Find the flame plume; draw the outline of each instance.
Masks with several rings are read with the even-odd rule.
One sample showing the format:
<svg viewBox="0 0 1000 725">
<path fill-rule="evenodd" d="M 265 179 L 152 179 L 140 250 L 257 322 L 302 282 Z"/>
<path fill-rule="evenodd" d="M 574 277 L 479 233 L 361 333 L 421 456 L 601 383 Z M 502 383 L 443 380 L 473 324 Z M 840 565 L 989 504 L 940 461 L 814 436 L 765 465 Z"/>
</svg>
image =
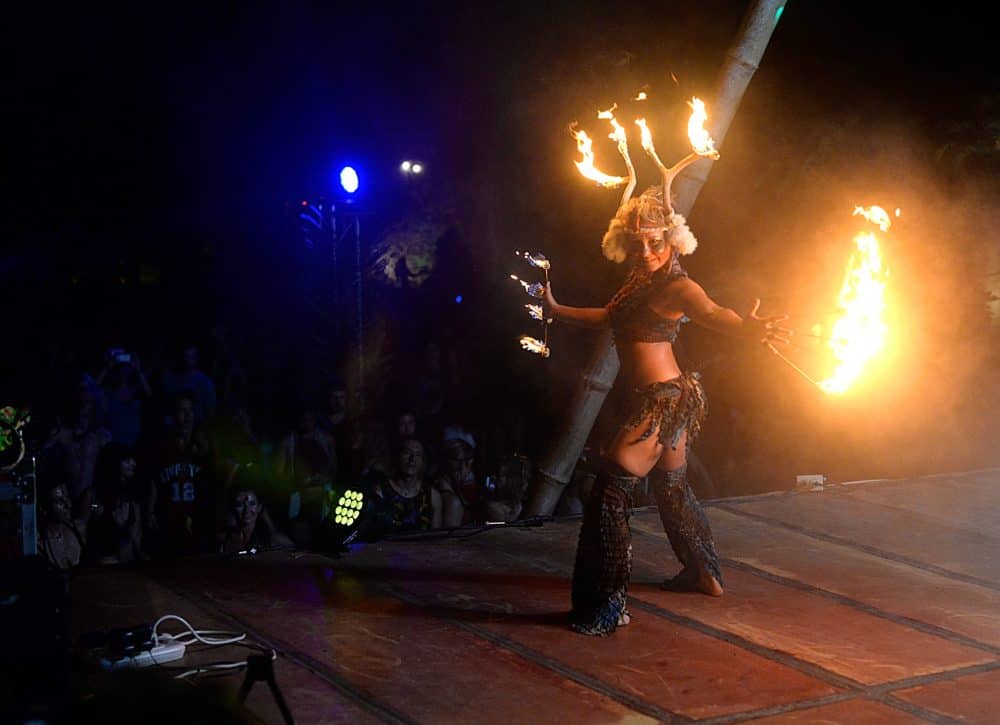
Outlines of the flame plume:
<svg viewBox="0 0 1000 725">
<path fill-rule="evenodd" d="M 891 220 L 887 212 L 879 206 L 866 207 L 856 206 L 853 215 L 860 215 L 870 222 L 877 225 L 882 232 L 887 232 L 891 226 Z M 896 216 L 900 216 L 900 210 L 896 209 Z"/>
<path fill-rule="evenodd" d="M 828 394 L 845 394 L 870 361 L 885 345 L 887 330 L 882 317 L 885 306 L 885 291 L 888 272 L 883 263 L 878 238 L 874 232 L 861 232 L 854 237 L 856 248 L 849 261 L 838 299 L 838 306 L 843 312 L 833 325 L 829 344 L 838 365 L 829 378 L 820 382 L 819 386 Z M 888 228 L 889 217 L 880 207 L 864 209 L 858 207 L 855 212 L 876 223 L 884 230 Z"/>
</svg>

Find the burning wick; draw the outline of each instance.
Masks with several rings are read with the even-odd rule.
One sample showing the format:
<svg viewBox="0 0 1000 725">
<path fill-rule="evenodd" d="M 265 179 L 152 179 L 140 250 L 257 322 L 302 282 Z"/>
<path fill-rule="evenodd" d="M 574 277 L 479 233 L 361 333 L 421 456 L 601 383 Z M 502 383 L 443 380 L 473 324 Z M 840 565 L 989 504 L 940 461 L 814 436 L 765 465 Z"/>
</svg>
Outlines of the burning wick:
<svg viewBox="0 0 1000 725">
<path fill-rule="evenodd" d="M 548 346 L 548 326 L 553 320 L 545 318 L 543 305 L 530 303 L 524 305 L 530 316 L 542 324 L 544 333 L 542 341 L 524 334 L 519 340 L 523 349 L 546 358 L 550 356 L 551 352 Z M 526 260 L 531 266 L 544 270 L 546 286 L 548 283 L 548 275 L 552 263 L 540 252 L 531 253 L 519 251 L 515 251 L 516 255 Z M 520 279 L 516 274 L 511 274 L 509 278 L 520 283 L 525 292 L 531 296 L 538 299 L 543 298 L 545 294 L 545 285 L 538 283 L 530 283 Z"/>
<path fill-rule="evenodd" d="M 540 251 L 533 254 L 526 252 L 515 251 L 515 254 L 524 258 L 533 266 L 547 271 L 552 267 L 550 262 Z"/>
<path fill-rule="evenodd" d="M 537 339 L 523 334 L 520 339 L 520 343 L 523 349 L 533 353 L 538 354 L 545 358 L 550 357 L 550 350 L 546 343 Z"/>
<path fill-rule="evenodd" d="M 544 286 L 539 283 L 529 283 L 521 279 L 515 275 L 511 273 L 510 278 L 520 283 L 526 293 L 533 297 L 541 299 L 544 295 Z"/>
</svg>

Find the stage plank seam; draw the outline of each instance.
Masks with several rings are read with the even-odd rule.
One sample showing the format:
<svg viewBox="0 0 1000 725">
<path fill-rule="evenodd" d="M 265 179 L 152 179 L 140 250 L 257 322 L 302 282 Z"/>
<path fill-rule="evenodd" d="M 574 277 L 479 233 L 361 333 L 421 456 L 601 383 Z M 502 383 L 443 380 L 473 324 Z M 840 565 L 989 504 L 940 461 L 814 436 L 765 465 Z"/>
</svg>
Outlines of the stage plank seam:
<svg viewBox="0 0 1000 725">
<path fill-rule="evenodd" d="M 1000 661 L 942 671 L 880 685 L 868 685 L 787 653 L 760 645 L 740 636 L 670 611 L 629 594 L 630 604 L 651 614 L 723 641 L 770 660 L 789 667 L 834 686 L 851 691 L 843 699 L 869 699 L 923 718 L 930 722 L 954 722 L 933 712 L 891 696 L 892 691 L 923 684 L 927 684 L 1000 668 Z M 790 710 L 807 709 L 815 705 L 798 706 L 799 703 L 788 703 Z M 531 560 L 514 555 L 516 559 L 535 569 Z M 647 537 L 658 538 L 654 533 L 640 532 Z M 560 572 L 565 573 L 565 568 L 560 567 Z"/>
<path fill-rule="evenodd" d="M 934 516 L 922 511 L 891 504 L 883 501 L 876 501 L 856 496 L 855 491 L 845 488 L 833 488 L 828 492 L 832 497 L 868 507 L 876 507 L 897 514 L 901 514 L 931 525 L 944 527 L 968 534 L 993 538 L 990 534 L 974 527 L 964 525 L 947 518 Z M 953 483 L 961 483 L 958 481 L 949 481 Z"/>
<path fill-rule="evenodd" d="M 842 700 L 868 699 L 922 718 L 930 722 L 954 722 L 933 712 L 893 697 L 891 691 L 927 684 L 1000 668 L 1000 661 L 938 672 L 879 685 L 868 685 L 787 653 L 760 645 L 742 637 L 670 611 L 631 595 L 628 600 L 634 607 L 687 628 L 726 642 L 757 655 L 791 668 L 828 684 L 849 691 L 841 695 Z M 521 656 L 530 653 L 529 658 L 545 667 L 549 665 L 534 658 L 539 656 L 559 668 L 558 672 L 589 688 L 595 680 L 529 649 L 469 624 L 450 619 L 445 620 L 492 641 L 499 637 L 498 644 Z M 433 605 L 410 593 L 401 597 L 399 588 L 382 588 L 390 595 L 415 606 L 429 607 Z M 815 707 L 814 699 L 784 704 L 789 712 Z M 646 703 L 621 692 L 629 700 L 622 703 L 637 709 Z M 703 722 L 686 718 L 675 713 L 669 713 L 676 721 Z M 600 693 L 619 699 L 615 691 L 604 692 L 605 684 L 601 683 Z M 745 712 L 746 718 L 762 717 L 767 713 Z M 531 566 L 531 562 L 516 557 Z M 640 709 L 647 714 L 653 714 L 644 709 Z M 736 713 L 726 717 L 736 717 Z"/>
<path fill-rule="evenodd" d="M 585 674 L 537 651 L 473 624 L 456 619 L 437 616 L 450 625 L 461 629 L 490 642 L 516 655 L 593 691 L 617 701 L 633 710 L 665 722 L 676 723 L 689 723 L 695 720 L 661 708 L 615 688 L 600 680 Z M 379 590 L 407 604 L 426 609 L 432 605 L 410 592 L 390 585 L 376 585 Z"/>
<path fill-rule="evenodd" d="M 735 723 L 767 716 L 799 711 L 852 700 L 869 700 L 934 723 L 950 723 L 954 720 L 896 697 L 895 691 L 1000 669 L 1000 661 L 936 672 L 878 685 L 868 685 L 787 653 L 758 644 L 743 637 L 673 612 L 631 595 L 629 600 L 636 608 L 793 669 L 844 691 L 830 695 L 704 719 L 693 719 L 654 705 L 573 668 L 553 658 L 475 624 L 439 614 L 434 617 L 529 662 L 638 712 L 665 722 Z M 387 722 L 416 722 L 365 692 L 324 664 L 280 640 L 274 644 L 225 608 L 224 604 L 208 596 L 168 584 L 168 588 L 228 621 L 239 626 L 279 651 L 292 662 L 316 674 L 360 706 Z M 777 584 L 820 596 L 865 613 L 959 644 L 997 655 L 1000 649 L 937 626 L 892 613 L 804 582 L 774 574 L 739 561 L 724 559 L 726 565 Z M 723 510 L 789 529 L 810 537 L 861 550 L 878 558 L 893 561 L 982 587 L 982 581 L 837 537 L 719 504 Z M 405 604 L 433 610 L 433 605 L 412 592 L 389 584 L 377 584 L 377 589 Z M 513 558 L 536 570 L 537 563 L 509 551 Z M 643 536 L 659 539 L 653 532 L 637 531 Z M 563 575 L 566 571 L 565 566 L 556 566 L 556 570 Z M 986 581 L 986 588 L 997 589 Z"/>
<path fill-rule="evenodd" d="M 983 587 L 995 591 L 1000 591 L 1000 585 L 988 580 L 950 570 L 864 544 L 858 543 L 849 539 L 817 531 L 768 516 L 742 510 L 737 506 L 716 503 L 715 507 L 726 512 L 780 527 L 819 540 L 852 548 L 886 560 L 892 561 L 957 581 Z"/>
<path fill-rule="evenodd" d="M 721 640 L 830 684 L 850 691 L 842 699 L 869 699 L 910 713 L 934 722 L 952 722 L 933 712 L 894 698 L 891 693 L 897 690 L 954 679 L 968 675 L 1000 669 L 1000 661 L 941 671 L 877 685 L 868 685 L 787 653 L 758 644 L 740 636 L 670 611 L 631 595 L 628 601 L 636 608 L 714 638 Z M 785 704 L 787 711 L 806 709 L 814 706 L 808 700 Z M 747 712 L 746 716 L 761 717 L 766 713 L 754 714 Z"/>
<path fill-rule="evenodd" d="M 886 611 L 877 607 L 797 579 L 781 576 L 738 560 L 722 557 L 721 562 L 726 566 L 777 584 L 816 595 L 873 616 L 923 632 L 965 646 L 981 650 L 1000 657 L 1000 648 L 942 627 L 903 615 Z M 637 529 L 633 532 L 641 536 L 666 541 L 665 535 L 661 536 L 654 533 Z"/>
<path fill-rule="evenodd" d="M 825 589 L 809 583 L 775 574 L 740 561 L 722 557 L 722 562 L 727 566 L 775 583 L 819 596 L 868 614 L 965 646 L 981 650 L 1000 657 L 1000 648 L 933 624 L 925 622 L 903 615 L 886 611 L 877 607 Z"/>
</svg>

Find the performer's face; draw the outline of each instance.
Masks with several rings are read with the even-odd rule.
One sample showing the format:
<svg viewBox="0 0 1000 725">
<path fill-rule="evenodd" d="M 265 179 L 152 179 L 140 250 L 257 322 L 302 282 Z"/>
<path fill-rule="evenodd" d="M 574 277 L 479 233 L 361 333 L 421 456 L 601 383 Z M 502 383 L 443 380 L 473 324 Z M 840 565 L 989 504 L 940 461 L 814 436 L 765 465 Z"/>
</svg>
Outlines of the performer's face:
<svg viewBox="0 0 1000 725">
<path fill-rule="evenodd" d="M 633 239 L 635 253 L 640 256 L 643 263 L 649 272 L 655 272 L 670 260 L 671 250 L 664 240 L 664 234 L 662 230 L 639 231 Z"/>
</svg>

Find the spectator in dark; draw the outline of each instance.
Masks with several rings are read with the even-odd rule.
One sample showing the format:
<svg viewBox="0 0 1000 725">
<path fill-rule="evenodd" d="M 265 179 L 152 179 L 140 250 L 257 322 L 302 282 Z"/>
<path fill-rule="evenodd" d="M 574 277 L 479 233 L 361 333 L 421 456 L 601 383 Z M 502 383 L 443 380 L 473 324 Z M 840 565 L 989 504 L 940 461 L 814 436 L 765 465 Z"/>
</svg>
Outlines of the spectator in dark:
<svg viewBox="0 0 1000 725">
<path fill-rule="evenodd" d="M 205 428 L 214 457 L 214 475 L 227 491 L 231 489 L 233 481 L 238 472 L 244 469 L 261 466 L 262 460 L 261 444 L 253 428 L 249 412 L 245 407 L 237 406 L 224 414 L 216 416 Z"/>
<path fill-rule="evenodd" d="M 385 476 L 391 475 L 395 465 L 392 459 L 390 439 L 381 420 L 373 416 L 363 415 L 355 415 L 350 419 L 349 447 L 348 451 L 349 465 L 339 467 L 338 482 L 344 485 L 357 485 L 370 474 L 379 473 Z"/>
<path fill-rule="evenodd" d="M 414 438 L 423 443 L 426 474 L 432 481 L 437 474 L 437 462 L 429 441 L 422 426 L 419 425 L 416 409 L 412 407 L 403 407 L 397 413 L 393 426 L 390 430 L 391 437 L 390 450 L 395 451 L 400 450 L 402 442 L 410 438 Z"/>
<path fill-rule="evenodd" d="M 295 548 L 292 540 L 278 531 L 254 488 L 248 488 L 243 481 L 237 481 L 235 485 L 236 490 L 232 500 L 232 506 L 226 521 L 226 525 L 221 535 L 221 552 L 226 553 L 237 553 L 251 550 L 284 549 Z"/>
<path fill-rule="evenodd" d="M 400 447 L 395 474 L 384 478 L 373 487 L 376 523 L 373 527 L 379 537 L 396 532 L 424 530 L 441 527 L 442 519 L 442 497 L 440 492 L 429 486 L 425 478 L 426 464 L 423 444 L 414 437 L 403 441 Z"/>
<path fill-rule="evenodd" d="M 211 451 L 208 439 L 195 425 L 196 396 L 192 393 L 182 392 L 174 397 L 173 425 L 164 430 L 154 442 L 147 458 L 150 462 L 152 474 L 146 499 L 145 520 L 153 551 L 160 556 L 193 553 L 204 548 L 214 535 L 216 528 L 215 516 L 219 509 L 219 490 L 212 485 L 211 468 Z"/>
<path fill-rule="evenodd" d="M 100 450 L 110 439 L 110 433 L 102 426 L 104 405 L 101 388 L 91 376 L 85 373 L 80 377 L 73 401 L 62 406 L 62 413 L 58 415 L 49 438 L 43 446 L 43 455 L 46 459 L 46 466 L 57 480 L 64 480 L 77 517 L 84 517 L 86 513 L 82 508 L 84 493 L 92 487 L 97 459 Z"/>
<path fill-rule="evenodd" d="M 442 525 L 447 528 L 453 528 L 471 522 L 484 520 L 486 495 L 485 487 L 477 480 L 475 469 L 475 439 L 470 433 L 458 426 L 449 426 L 445 428 L 443 439 L 443 470 L 436 480 L 435 485 L 441 495 L 443 503 Z"/>
<path fill-rule="evenodd" d="M 68 569 L 77 566 L 83 558 L 86 547 L 87 526 L 85 518 L 73 519 L 73 504 L 66 484 L 57 484 L 44 493 L 41 499 L 40 551 L 54 567 Z"/>
<path fill-rule="evenodd" d="M 411 408 L 404 408 L 397 414 L 395 424 L 395 434 L 397 445 L 407 439 L 417 437 L 417 428 L 416 413 Z"/>
<path fill-rule="evenodd" d="M 174 372 L 168 370 L 164 377 L 164 391 L 167 395 L 172 397 L 181 392 L 186 392 L 192 395 L 194 406 L 195 424 L 199 425 L 214 415 L 216 407 L 216 386 L 210 377 L 199 368 L 199 355 L 198 348 L 194 345 L 188 345 L 183 348 L 180 369 Z"/>
<path fill-rule="evenodd" d="M 88 528 L 89 534 L 88 560 L 98 563 L 121 563 L 134 561 L 142 558 L 142 519 L 141 512 L 142 492 L 137 474 L 137 463 L 132 448 L 118 443 L 111 443 L 103 448 L 99 457 L 95 482 L 88 506 L 92 511 Z"/>
<path fill-rule="evenodd" d="M 359 476 L 364 467 L 363 451 L 354 444 L 359 437 L 356 431 L 356 425 L 349 414 L 347 387 L 339 380 L 334 382 L 328 387 L 318 420 L 319 427 L 331 435 L 335 443 L 338 468 L 338 481 L 346 483 L 353 477 Z"/>
<path fill-rule="evenodd" d="M 294 489 L 312 486 L 323 486 L 333 482 L 337 467 L 337 452 L 333 437 L 317 425 L 318 416 L 314 410 L 306 409 L 301 412 L 297 428 L 288 433 L 279 445 L 277 467 L 277 474 L 291 482 Z"/>
<path fill-rule="evenodd" d="M 288 530 L 297 544 L 302 547 L 308 546 L 316 527 L 321 523 L 327 492 L 332 486 L 337 472 L 337 457 L 335 444 L 331 435 L 318 427 L 316 411 L 307 408 L 301 412 L 297 428 L 286 435 L 279 445 L 275 472 L 282 485 L 284 504 L 287 508 L 282 514 L 283 519 L 287 514 Z"/>
<path fill-rule="evenodd" d="M 111 441 L 133 447 L 139 439 L 143 420 L 143 403 L 152 397 L 152 390 L 142 370 L 138 356 L 123 350 L 111 350 L 108 354 L 105 366 L 96 381 L 103 386 L 107 403 L 107 420 Z"/>
<path fill-rule="evenodd" d="M 487 495 L 484 507 L 486 521 L 509 522 L 517 520 L 523 510 L 523 500 L 531 478 L 531 466 L 527 458 L 515 453 L 501 464 L 498 476 L 486 478 Z"/>
</svg>

